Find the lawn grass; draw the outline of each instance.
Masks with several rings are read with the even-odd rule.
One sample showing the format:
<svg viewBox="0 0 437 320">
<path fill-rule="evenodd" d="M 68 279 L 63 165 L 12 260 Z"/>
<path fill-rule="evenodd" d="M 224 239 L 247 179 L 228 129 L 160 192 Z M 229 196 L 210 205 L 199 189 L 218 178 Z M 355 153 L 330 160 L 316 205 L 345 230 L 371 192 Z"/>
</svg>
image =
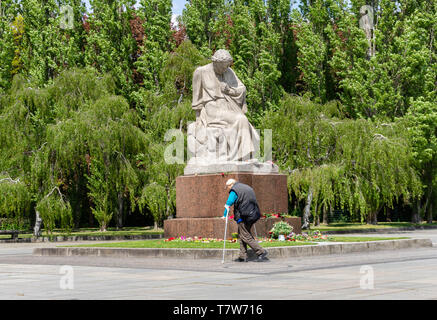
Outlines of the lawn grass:
<svg viewBox="0 0 437 320">
<path fill-rule="evenodd" d="M 421 223 L 399 222 L 379 222 L 375 225 L 363 223 L 331 223 L 328 225 L 323 225 L 315 226 L 311 224 L 310 229 L 313 230 L 318 230 L 322 232 L 327 231 L 345 231 L 357 229 L 359 230 L 374 229 L 379 229 L 402 228 L 409 227 L 432 226 L 437 226 L 437 222 L 433 222 L 431 225 L 425 222 Z"/>
<path fill-rule="evenodd" d="M 358 242 L 375 241 L 394 240 L 405 239 L 409 239 L 409 237 L 357 237 L 339 236 L 331 236 L 329 237 L 329 241 L 336 242 Z"/>
<path fill-rule="evenodd" d="M 42 237 L 69 236 L 131 236 L 142 235 L 163 234 L 164 232 L 163 228 L 154 229 L 152 225 L 147 227 L 126 227 L 119 230 L 115 228 L 108 228 L 107 232 L 102 232 L 97 228 L 82 228 L 74 230 L 69 233 L 59 229 L 55 229 L 52 235 L 48 235 L 44 228 L 42 231 Z M 376 225 L 357 223 L 332 223 L 328 225 L 310 226 L 311 231 L 319 230 L 321 232 L 334 231 L 364 230 L 369 229 L 384 229 L 408 227 L 431 226 L 437 226 L 437 222 L 430 224 L 425 222 L 417 224 L 418 223 L 402 222 L 380 222 Z M 21 238 L 33 238 L 32 230 L 18 235 Z M 11 235 L 0 235 L 0 239 L 10 239 Z"/>
<path fill-rule="evenodd" d="M 44 229 L 41 234 L 44 237 L 52 237 L 61 236 L 65 237 L 70 236 L 129 236 L 142 235 L 163 234 L 164 232 L 163 228 L 154 229 L 152 225 L 147 227 L 127 227 L 120 230 L 115 229 L 117 228 L 108 228 L 107 232 L 102 232 L 97 228 L 83 228 L 73 231 L 69 233 L 59 229 L 55 229 L 51 235 L 48 235 Z M 19 234 L 19 238 L 29 238 L 33 237 L 32 231 L 27 233 Z M 8 235 L 1 235 L 0 239 L 8 239 L 12 236 Z"/>
<path fill-rule="evenodd" d="M 118 248 L 188 248 L 211 249 L 223 249 L 223 241 L 212 241 L 208 242 L 194 241 L 181 241 L 175 240 L 171 241 L 159 240 L 140 240 L 138 241 L 116 242 L 109 243 L 89 244 L 73 246 L 61 246 L 64 247 L 95 247 Z M 408 237 L 356 237 L 334 236 L 330 236 L 329 239 L 322 242 L 354 242 L 377 241 L 389 240 L 408 239 Z M 316 245 L 316 242 L 300 241 L 282 241 L 274 240 L 272 241 L 263 241 L 260 243 L 262 247 L 278 247 L 289 246 L 312 245 Z M 239 242 L 227 242 L 226 247 L 230 249 L 239 249 Z"/>
</svg>

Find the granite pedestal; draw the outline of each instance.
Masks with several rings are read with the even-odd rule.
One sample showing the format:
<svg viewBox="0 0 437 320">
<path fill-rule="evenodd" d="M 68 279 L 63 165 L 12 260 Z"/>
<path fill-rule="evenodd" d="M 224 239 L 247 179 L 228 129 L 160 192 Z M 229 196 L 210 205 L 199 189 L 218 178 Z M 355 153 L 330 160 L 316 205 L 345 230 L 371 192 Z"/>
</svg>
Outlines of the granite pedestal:
<svg viewBox="0 0 437 320">
<path fill-rule="evenodd" d="M 223 238 L 224 233 L 225 221 L 221 219 L 224 211 L 224 206 L 229 194 L 225 186 L 227 180 L 231 178 L 250 186 L 254 189 L 260 209 L 262 214 L 271 213 L 288 213 L 287 175 L 275 173 L 257 173 L 235 172 L 233 173 L 222 173 L 178 176 L 176 180 L 176 218 L 164 221 L 164 237 L 177 237 L 181 236 L 192 237 L 196 236 L 200 237 Z M 268 236 L 268 232 L 271 228 L 270 224 L 274 219 L 261 219 L 256 225 L 258 237 Z M 289 223 L 293 225 L 295 233 L 300 233 L 300 218 L 290 218 Z M 237 225 L 233 220 L 229 220 L 228 227 L 228 238 L 233 232 L 237 232 Z M 229 214 L 233 215 L 233 208 Z"/>
<path fill-rule="evenodd" d="M 196 237 L 223 239 L 225 228 L 225 220 L 217 217 L 215 218 L 182 218 L 172 219 L 164 221 L 164 238 L 174 237 L 177 238 L 182 236 L 189 237 L 198 236 Z M 290 218 L 276 218 L 260 219 L 255 225 L 255 229 L 257 237 L 269 237 L 269 232 L 274 224 L 282 220 L 293 226 L 293 232 L 298 234 L 301 233 L 301 217 L 292 217 Z M 238 231 L 237 223 L 233 220 L 229 220 L 226 235 L 226 239 L 232 239 L 232 233 L 237 233 Z"/>
</svg>

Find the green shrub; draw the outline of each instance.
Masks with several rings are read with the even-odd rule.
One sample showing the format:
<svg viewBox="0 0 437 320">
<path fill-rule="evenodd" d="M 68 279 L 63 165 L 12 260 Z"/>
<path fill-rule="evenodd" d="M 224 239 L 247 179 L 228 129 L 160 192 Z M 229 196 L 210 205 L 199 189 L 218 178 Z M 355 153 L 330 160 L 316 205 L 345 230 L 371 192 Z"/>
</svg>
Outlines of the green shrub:
<svg viewBox="0 0 437 320">
<path fill-rule="evenodd" d="M 271 236 L 276 239 L 277 239 L 279 235 L 288 235 L 292 232 L 293 228 L 292 226 L 287 223 L 283 221 L 281 221 L 276 223 L 275 223 L 270 231 Z"/>
</svg>

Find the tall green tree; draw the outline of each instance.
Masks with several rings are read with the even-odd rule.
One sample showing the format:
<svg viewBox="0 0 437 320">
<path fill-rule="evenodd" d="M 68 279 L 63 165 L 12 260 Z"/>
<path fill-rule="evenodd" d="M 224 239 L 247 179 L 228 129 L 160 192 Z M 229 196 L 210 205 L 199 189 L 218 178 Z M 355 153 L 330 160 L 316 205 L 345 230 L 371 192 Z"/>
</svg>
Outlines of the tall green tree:
<svg viewBox="0 0 437 320">
<path fill-rule="evenodd" d="M 20 12 L 24 20 L 25 25 L 24 29 L 23 42 L 24 49 L 22 53 L 23 67 L 27 76 L 32 84 L 38 86 L 42 86 L 50 81 L 58 74 L 60 66 L 59 62 L 62 43 L 59 36 L 60 10 L 57 2 L 53 0 L 45 0 L 41 1 L 33 0 L 25 0 L 21 1 Z"/>
<path fill-rule="evenodd" d="M 435 192 L 437 173 L 437 101 L 432 102 L 421 99 L 411 101 L 411 105 L 404 120 L 407 122 L 409 132 L 411 136 L 413 147 L 413 154 L 417 168 L 425 187 L 423 198 L 417 198 L 414 208 L 413 222 L 419 222 L 427 215 L 428 222 L 432 222 L 433 212 L 433 203 L 435 206 Z"/>
<path fill-rule="evenodd" d="M 349 109 L 350 115 L 354 117 L 376 118 L 387 118 L 392 120 L 396 117 L 404 116 L 410 105 L 410 99 L 426 96 L 431 92 L 435 91 L 435 55 L 435 43 L 434 38 L 436 7 L 429 1 L 420 2 L 410 1 L 403 2 L 387 1 L 372 2 L 372 10 L 364 15 L 359 13 L 359 7 L 365 4 L 361 1 L 353 1 L 352 12 L 348 10 L 344 16 L 333 26 L 329 28 L 329 35 L 334 51 L 333 56 L 329 63 L 332 68 L 338 83 L 338 95 L 341 100 Z M 369 16 L 372 24 L 370 43 L 360 28 L 360 22 Z M 373 55 L 368 54 L 370 48 Z"/>
<path fill-rule="evenodd" d="M 94 67 L 102 73 L 108 72 L 112 74 L 117 84 L 117 93 L 129 98 L 130 92 L 135 89 L 133 82 L 134 56 L 137 51 L 137 43 L 133 37 L 129 23 L 133 16 L 135 0 L 110 1 L 102 0 L 91 0 L 90 3 L 92 10 L 91 16 L 86 20 L 89 25 L 89 30 L 86 35 L 85 60 L 85 65 Z"/>
<path fill-rule="evenodd" d="M 280 83 L 286 92 L 296 92 L 296 82 L 298 77 L 297 66 L 297 48 L 294 33 L 293 22 L 291 15 L 291 2 L 288 0 L 269 0 L 267 3 L 269 16 L 274 30 L 280 36 L 279 59 L 279 63 L 278 67 L 281 74 Z"/>
<path fill-rule="evenodd" d="M 85 221 L 89 223 L 86 213 L 94 213 L 103 231 L 108 224 L 112 215 L 116 227 L 123 227 L 127 213 L 135 210 L 144 174 L 137 165 L 137 155 L 144 152 L 146 138 L 139 126 L 138 113 L 130 108 L 125 98 L 115 95 L 115 82 L 109 74 L 101 75 L 94 69 L 73 69 L 63 72 L 56 78 L 53 84 L 40 89 L 29 87 L 26 81 L 20 76 L 15 76 L 10 94 L 1 100 L 5 104 L 0 121 L 1 138 L 0 148 L 9 152 L 2 152 L 0 158 L 0 172 L 9 182 L 8 186 L 13 187 L 10 180 L 21 182 L 15 188 L 25 185 L 27 193 L 23 191 L 12 193 L 23 199 L 23 206 L 28 193 L 34 204 L 33 209 L 39 212 L 47 229 L 52 231 L 55 226 L 66 228 L 78 227 Z M 13 207 L 10 211 L 17 212 Z"/>
<path fill-rule="evenodd" d="M 10 0 L 3 0 L 0 7 L 0 58 L 1 63 L 0 66 L 0 92 L 10 87 L 13 74 L 13 62 L 15 54 L 14 35 L 13 23 L 16 18 L 17 13 L 18 9 L 17 8 L 18 4 L 14 1 Z"/>
<path fill-rule="evenodd" d="M 324 63 L 327 52 L 326 43 L 321 35 L 314 31 L 313 23 L 305 21 L 300 17 L 297 17 L 297 26 L 298 37 L 296 43 L 298 47 L 298 67 L 302 74 L 302 79 L 305 85 L 305 91 L 312 94 L 316 101 L 321 102 L 326 100 L 326 88 L 324 68 Z"/>
<path fill-rule="evenodd" d="M 393 123 L 376 123 L 366 120 L 353 120 L 345 118 L 343 107 L 337 103 L 317 104 L 305 99 L 285 97 L 278 110 L 267 112 L 263 122 L 263 128 L 276 128 L 273 132 L 273 149 L 274 159 L 283 170 L 289 173 L 289 189 L 292 205 L 302 210 L 305 203 L 310 209 L 316 223 L 321 217 L 327 223 L 327 214 L 335 209 L 348 210 L 354 219 L 376 224 L 378 215 L 385 208 L 391 208 L 400 201 L 408 204 L 421 195 L 422 185 L 418 176 L 412 166 L 411 146 L 404 125 Z M 308 216 L 304 216 L 304 226 L 308 226 Z"/>
<path fill-rule="evenodd" d="M 214 35 L 214 31 L 213 31 L 215 22 L 224 13 L 225 1 L 223 0 L 190 0 L 183 11 L 182 18 L 188 37 L 205 56 L 211 55 L 213 47 Z"/>
<path fill-rule="evenodd" d="M 170 38 L 171 38 L 171 28 L 172 0 L 161 1 L 157 0 L 140 1 L 141 6 L 137 12 L 138 16 L 144 21 L 143 25 L 145 37 L 144 44 L 141 49 L 141 55 L 134 64 L 139 72 L 143 75 L 144 82 L 143 84 L 146 89 L 159 89 L 160 85 L 159 76 L 167 56 L 172 50 Z"/>
</svg>

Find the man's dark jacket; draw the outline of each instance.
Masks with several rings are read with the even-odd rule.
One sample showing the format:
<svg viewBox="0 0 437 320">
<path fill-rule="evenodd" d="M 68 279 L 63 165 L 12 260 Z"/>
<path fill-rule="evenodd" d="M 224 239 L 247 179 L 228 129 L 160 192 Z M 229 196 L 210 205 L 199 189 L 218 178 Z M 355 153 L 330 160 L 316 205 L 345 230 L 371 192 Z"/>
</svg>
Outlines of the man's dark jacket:
<svg viewBox="0 0 437 320">
<path fill-rule="evenodd" d="M 254 190 L 249 186 L 245 184 L 236 182 L 229 192 L 233 191 L 236 193 L 238 198 L 234 204 L 234 220 L 237 221 L 241 218 L 245 223 L 255 223 L 261 216 L 259 207 L 256 198 Z"/>
</svg>

